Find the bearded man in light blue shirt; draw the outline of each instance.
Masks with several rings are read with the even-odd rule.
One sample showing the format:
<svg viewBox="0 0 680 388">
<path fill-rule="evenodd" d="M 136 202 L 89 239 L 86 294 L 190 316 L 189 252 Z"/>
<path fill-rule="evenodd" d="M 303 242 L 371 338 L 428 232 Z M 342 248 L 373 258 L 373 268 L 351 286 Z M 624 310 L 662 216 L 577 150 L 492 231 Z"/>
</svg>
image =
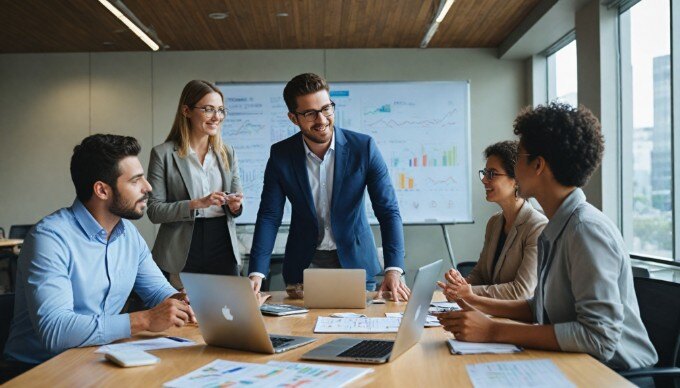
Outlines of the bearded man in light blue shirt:
<svg viewBox="0 0 680 388">
<path fill-rule="evenodd" d="M 28 364 L 38 364 L 71 348 L 106 344 L 145 331 L 158 332 L 196 320 L 184 294 L 179 294 L 166 280 L 152 258 L 146 243 L 130 220 L 142 218 L 151 189 L 137 156 L 141 148 L 137 140 L 131 137 L 98 134 L 87 137 L 74 149 L 70 169 L 77 196 L 70 207 L 61 209 L 42 219 L 27 235 L 19 260 L 14 316 L 4 354 L 7 360 Z M 120 312 L 133 289 L 151 310 L 124 314 Z"/>
</svg>

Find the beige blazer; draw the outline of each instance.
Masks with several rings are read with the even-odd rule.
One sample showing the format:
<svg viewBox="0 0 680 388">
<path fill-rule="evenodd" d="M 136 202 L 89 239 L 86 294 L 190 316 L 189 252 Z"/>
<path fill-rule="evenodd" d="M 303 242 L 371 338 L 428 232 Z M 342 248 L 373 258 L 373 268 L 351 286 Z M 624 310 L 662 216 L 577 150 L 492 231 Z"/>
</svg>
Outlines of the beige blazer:
<svg viewBox="0 0 680 388">
<path fill-rule="evenodd" d="M 477 264 L 466 279 L 472 286 L 473 292 L 478 295 L 500 299 L 525 299 L 532 296 L 537 282 L 537 240 L 548 221 L 546 217 L 532 207 L 533 206 L 526 200 L 507 236 L 496 266 L 492 269 L 494 256 L 503 227 L 503 216 L 501 212 L 492 216 L 487 223 L 484 244 Z"/>
<path fill-rule="evenodd" d="M 192 238 L 195 212 L 189 209 L 190 195 L 193 191 L 193 185 L 190 173 L 189 161 L 179 156 L 178 148 L 174 143 L 169 141 L 152 148 L 148 173 L 148 180 L 153 189 L 149 199 L 147 213 L 152 223 L 161 224 L 152 250 L 153 258 L 161 269 L 171 274 L 177 274 L 181 272 L 186 262 Z M 238 168 L 238 164 L 233 147 L 225 144 L 230 170 L 225 170 L 220 156 L 216 153 L 223 184 L 223 191 L 234 192 L 242 192 Z M 228 222 L 228 228 L 235 257 L 239 266 L 242 264 L 238 248 L 234 218 L 241 214 L 232 214 L 225 205 L 225 211 Z"/>
</svg>

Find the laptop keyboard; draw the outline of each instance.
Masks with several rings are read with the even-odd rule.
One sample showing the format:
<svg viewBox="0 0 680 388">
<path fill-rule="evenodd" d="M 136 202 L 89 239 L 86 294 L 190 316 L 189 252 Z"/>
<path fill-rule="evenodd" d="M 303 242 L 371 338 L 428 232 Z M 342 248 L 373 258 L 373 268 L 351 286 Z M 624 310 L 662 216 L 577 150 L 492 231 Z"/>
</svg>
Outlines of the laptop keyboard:
<svg viewBox="0 0 680 388">
<path fill-rule="evenodd" d="M 392 350 L 394 343 L 393 341 L 367 340 L 363 340 L 363 341 L 355 345 L 338 355 L 338 357 L 361 358 L 381 358 L 389 355 Z"/>
<path fill-rule="evenodd" d="M 270 336 L 271 341 L 274 348 L 277 348 L 282 346 L 288 343 L 293 341 L 295 339 L 287 338 Z"/>
</svg>

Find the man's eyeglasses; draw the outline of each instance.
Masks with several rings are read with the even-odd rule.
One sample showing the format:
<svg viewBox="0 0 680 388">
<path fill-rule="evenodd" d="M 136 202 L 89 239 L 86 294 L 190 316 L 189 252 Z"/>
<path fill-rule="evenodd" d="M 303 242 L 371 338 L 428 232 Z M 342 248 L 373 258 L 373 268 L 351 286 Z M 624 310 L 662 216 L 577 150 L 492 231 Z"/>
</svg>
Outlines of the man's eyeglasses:
<svg viewBox="0 0 680 388">
<path fill-rule="evenodd" d="M 489 181 L 493 180 L 495 176 L 506 176 L 509 174 L 504 174 L 496 172 L 495 170 L 487 169 L 483 169 L 478 171 L 479 175 L 479 180 L 483 180 L 485 176 Z"/>
<path fill-rule="evenodd" d="M 294 111 L 293 114 L 299 115 L 303 117 L 305 121 L 310 122 L 314 122 L 320 113 L 327 118 L 333 116 L 335 107 L 335 103 L 331 102 L 330 104 L 324 106 L 318 110 L 312 109 L 301 112 Z"/>
<path fill-rule="evenodd" d="M 212 118 L 216 113 L 219 117 L 223 118 L 226 117 L 227 111 L 224 107 L 220 107 L 216 108 L 215 107 L 210 105 L 207 105 L 202 107 L 194 106 L 193 105 L 192 109 L 197 109 L 202 110 L 206 118 Z"/>
</svg>

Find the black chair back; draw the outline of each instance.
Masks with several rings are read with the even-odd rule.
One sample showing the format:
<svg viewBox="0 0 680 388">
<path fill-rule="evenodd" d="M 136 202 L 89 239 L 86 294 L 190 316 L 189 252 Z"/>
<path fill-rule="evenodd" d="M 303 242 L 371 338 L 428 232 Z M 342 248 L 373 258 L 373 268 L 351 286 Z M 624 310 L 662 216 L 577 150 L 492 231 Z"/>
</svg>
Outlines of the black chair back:
<svg viewBox="0 0 680 388">
<path fill-rule="evenodd" d="M 24 225 L 12 225 L 10 228 L 8 239 L 24 239 L 28 233 L 30 229 L 35 225 L 31 224 L 26 224 Z"/>
<path fill-rule="evenodd" d="M 678 355 L 680 348 L 680 284 L 661 280 L 641 277 L 634 277 L 634 284 L 640 311 L 641 318 L 651 341 L 657 352 L 659 357 L 658 367 L 671 367 L 680 366 L 680 360 Z"/>
<path fill-rule="evenodd" d="M 15 293 L 7 293 L 5 294 L 0 294 L 0 359 L 2 359 L 2 356 L 6 342 L 9 336 L 10 327 L 13 316 L 14 310 Z"/>
<path fill-rule="evenodd" d="M 632 265 L 632 269 L 633 277 L 638 277 L 651 278 L 650 273 L 648 269 L 643 267 L 633 266 Z"/>
<path fill-rule="evenodd" d="M 461 262 L 457 264 L 456 268 L 460 273 L 463 277 L 467 277 L 473 269 L 476 266 L 477 262 L 473 262 L 467 261 L 465 262 Z"/>
</svg>

